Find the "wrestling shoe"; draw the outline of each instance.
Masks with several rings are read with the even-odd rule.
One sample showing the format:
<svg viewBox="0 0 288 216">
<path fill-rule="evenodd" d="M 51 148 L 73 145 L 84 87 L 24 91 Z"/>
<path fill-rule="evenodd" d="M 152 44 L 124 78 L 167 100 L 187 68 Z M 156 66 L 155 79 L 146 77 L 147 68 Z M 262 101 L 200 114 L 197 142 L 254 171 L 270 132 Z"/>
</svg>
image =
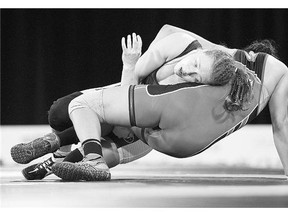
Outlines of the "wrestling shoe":
<svg viewBox="0 0 288 216">
<path fill-rule="evenodd" d="M 53 157 L 51 157 L 44 161 L 40 163 L 34 164 L 22 170 L 22 173 L 24 177 L 28 180 L 39 180 L 43 179 L 49 175 L 52 174 L 52 165 L 55 163 L 59 163 L 63 161 L 65 157 L 65 155 L 55 154 L 53 154 Z"/>
<path fill-rule="evenodd" d="M 18 144 L 11 148 L 11 155 L 14 161 L 21 164 L 26 164 L 33 160 L 42 156 L 48 153 L 52 153 L 57 150 L 60 146 L 60 143 L 58 138 L 55 133 L 50 133 L 42 137 L 34 140 L 28 143 L 24 143 Z"/>
<path fill-rule="evenodd" d="M 92 153 L 94 154 L 89 154 L 84 157 L 82 161 L 77 163 L 65 162 L 54 164 L 52 167 L 52 172 L 57 176 L 64 180 L 69 181 L 78 181 L 82 180 L 87 181 L 107 181 L 111 179 L 111 175 L 108 167 L 102 156 Z"/>
</svg>

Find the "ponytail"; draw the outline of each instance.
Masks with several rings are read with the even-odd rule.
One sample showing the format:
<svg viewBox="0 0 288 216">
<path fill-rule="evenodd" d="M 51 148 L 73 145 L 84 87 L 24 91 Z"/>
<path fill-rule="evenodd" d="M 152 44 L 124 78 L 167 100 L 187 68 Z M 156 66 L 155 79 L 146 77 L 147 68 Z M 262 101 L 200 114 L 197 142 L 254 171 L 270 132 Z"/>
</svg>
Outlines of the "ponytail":
<svg viewBox="0 0 288 216">
<path fill-rule="evenodd" d="M 223 86 L 229 83 L 231 84 L 231 89 L 229 94 L 226 98 L 224 103 L 224 107 L 227 111 L 231 112 L 240 110 L 244 110 L 244 104 L 248 103 L 251 99 L 252 91 L 252 85 L 250 81 L 249 76 L 247 72 L 249 70 L 246 66 L 241 63 L 234 60 L 232 56 L 220 50 L 210 50 L 205 52 L 206 54 L 212 56 L 214 59 L 212 70 L 211 81 L 207 84 L 214 86 Z"/>
<path fill-rule="evenodd" d="M 248 73 L 244 70 L 239 68 L 236 68 L 234 75 L 232 79 L 230 92 L 226 98 L 224 103 L 224 107 L 227 111 L 231 112 L 241 110 L 246 110 L 244 107 L 245 104 L 250 102 L 252 93 L 252 84 L 250 81 Z"/>
</svg>

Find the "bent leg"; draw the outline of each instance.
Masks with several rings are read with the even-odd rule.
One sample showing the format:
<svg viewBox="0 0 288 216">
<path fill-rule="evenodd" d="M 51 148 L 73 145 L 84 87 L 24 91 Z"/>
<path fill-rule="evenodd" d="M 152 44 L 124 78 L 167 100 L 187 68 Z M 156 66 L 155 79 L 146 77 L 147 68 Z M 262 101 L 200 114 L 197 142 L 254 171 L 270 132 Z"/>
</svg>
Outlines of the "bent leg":
<svg viewBox="0 0 288 216">
<path fill-rule="evenodd" d="M 82 93 L 78 91 L 60 98 L 53 102 L 48 113 L 48 121 L 50 126 L 53 130 L 54 133 L 59 137 L 60 143 L 60 147 L 61 148 L 56 151 L 56 155 L 60 155 L 58 156 L 64 155 L 71 151 L 71 148 L 72 144 L 76 144 L 80 141 L 79 140 L 73 127 L 73 124 L 70 119 L 68 112 L 68 106 L 71 101 L 75 98 L 81 95 Z"/>
<path fill-rule="evenodd" d="M 111 176 L 109 169 L 103 157 L 102 147 L 100 141 L 102 133 L 101 128 L 101 124 L 106 123 L 112 123 L 107 120 L 104 111 L 104 105 L 109 111 L 109 120 L 111 116 L 116 117 L 115 122 L 118 122 L 124 126 L 130 126 L 129 121 L 128 98 L 128 91 L 129 85 L 124 87 L 114 88 L 112 92 L 107 89 L 96 90 L 91 92 L 86 93 L 72 100 L 69 106 L 69 114 L 74 126 L 76 132 L 79 139 L 82 144 L 84 153 L 84 157 L 82 161 L 78 163 L 72 163 L 66 162 L 55 164 L 52 168 L 53 173 L 62 179 L 75 181 L 80 180 L 93 181 L 110 180 Z M 110 94 L 108 101 L 103 101 L 103 95 L 106 90 L 110 93 L 114 92 L 114 94 Z M 114 104 L 112 106 L 112 100 Z"/>
<path fill-rule="evenodd" d="M 115 125 L 130 126 L 128 100 L 128 90 L 129 86 L 124 86 L 119 88 L 105 89 L 97 90 L 86 93 L 72 100 L 72 101 L 69 105 L 69 114 L 80 142 L 82 142 L 88 139 L 95 139 L 100 140 L 102 136 L 107 135 L 102 133 L 101 128 L 101 124 L 107 123 L 111 125 Z"/>
</svg>

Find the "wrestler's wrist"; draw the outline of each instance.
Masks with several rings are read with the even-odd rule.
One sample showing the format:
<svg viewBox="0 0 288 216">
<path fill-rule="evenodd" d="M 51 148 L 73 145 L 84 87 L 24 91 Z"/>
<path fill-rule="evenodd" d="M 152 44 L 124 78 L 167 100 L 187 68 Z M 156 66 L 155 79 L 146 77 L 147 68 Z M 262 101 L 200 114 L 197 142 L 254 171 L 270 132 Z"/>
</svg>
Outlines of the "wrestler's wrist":
<svg viewBox="0 0 288 216">
<path fill-rule="evenodd" d="M 123 70 L 134 70 L 135 68 L 135 64 L 123 64 Z"/>
</svg>

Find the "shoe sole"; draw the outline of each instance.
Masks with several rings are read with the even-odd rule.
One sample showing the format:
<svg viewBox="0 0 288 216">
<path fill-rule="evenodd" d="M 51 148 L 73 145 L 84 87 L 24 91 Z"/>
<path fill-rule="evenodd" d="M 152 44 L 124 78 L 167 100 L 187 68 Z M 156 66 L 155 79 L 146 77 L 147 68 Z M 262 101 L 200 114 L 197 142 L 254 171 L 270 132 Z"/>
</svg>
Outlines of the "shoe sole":
<svg viewBox="0 0 288 216">
<path fill-rule="evenodd" d="M 87 164 L 86 163 L 85 168 L 81 168 L 78 166 L 72 163 L 67 162 L 63 162 L 63 163 L 54 164 L 52 167 L 52 172 L 57 176 L 63 180 L 68 181 L 82 181 L 80 180 L 89 181 L 108 181 L 112 178 L 110 172 L 99 170 L 95 170 L 91 165 Z"/>
<path fill-rule="evenodd" d="M 21 145 L 17 145 L 11 148 L 11 156 L 14 161 L 21 164 L 26 164 L 33 160 L 35 158 L 31 158 L 31 156 L 29 155 L 27 155 L 27 150 L 20 146 Z"/>
<path fill-rule="evenodd" d="M 28 147 L 23 146 L 23 144 L 19 144 L 14 146 L 11 148 L 11 156 L 14 161 L 21 164 L 26 164 L 32 161 L 33 160 L 38 158 L 48 153 L 49 153 L 49 151 L 45 149 L 40 149 L 38 148 L 35 155 L 32 154 L 33 150 L 34 150 L 35 153 L 35 150 L 28 146 Z"/>
</svg>

